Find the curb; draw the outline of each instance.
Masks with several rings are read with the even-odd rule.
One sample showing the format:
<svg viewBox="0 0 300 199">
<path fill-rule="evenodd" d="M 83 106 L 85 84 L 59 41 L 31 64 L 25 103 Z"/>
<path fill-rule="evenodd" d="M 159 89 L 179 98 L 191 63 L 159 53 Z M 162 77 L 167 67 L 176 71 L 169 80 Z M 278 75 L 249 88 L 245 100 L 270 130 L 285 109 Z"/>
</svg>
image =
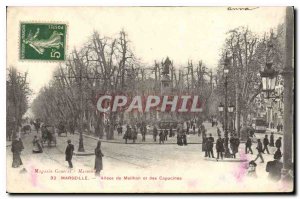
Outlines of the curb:
<svg viewBox="0 0 300 199">
<path fill-rule="evenodd" d="M 101 140 L 99 141 L 106 143 L 119 144 L 123 144 L 127 145 L 126 144 L 125 142 L 112 141 L 103 139 L 100 139 L 96 137 L 88 135 L 83 134 L 84 137 L 86 137 L 96 140 Z M 168 143 L 160 144 L 157 142 L 138 142 L 134 143 L 130 142 L 132 143 L 126 143 L 130 145 L 134 144 L 132 145 L 144 144 L 155 145 L 153 144 L 158 145 L 169 145 L 173 144 L 177 145 L 177 143 Z M 190 144 L 202 144 L 202 142 L 198 142 L 200 143 L 187 143 Z M 79 135 L 79 133 L 74 133 L 77 134 Z"/>
<path fill-rule="evenodd" d="M 96 155 L 94 153 L 90 152 L 73 152 L 73 155 L 76 156 L 87 156 Z"/>
<path fill-rule="evenodd" d="M 204 160 L 218 162 L 246 162 L 249 160 L 245 159 L 219 159 L 213 158 L 215 159 L 211 158 L 204 158 Z"/>
<path fill-rule="evenodd" d="M 103 139 L 100 139 L 96 137 L 84 134 L 81 134 L 85 137 L 86 137 L 96 140 L 100 140 L 100 141 L 105 143 L 120 144 L 126 144 L 125 142 L 112 141 Z M 132 145 L 144 144 L 145 146 L 145 144 L 152 145 L 173 145 L 171 144 L 177 145 L 177 143 L 168 143 L 160 144 L 157 142 L 139 142 L 137 143 L 127 143 L 127 144 Z M 188 143 L 188 145 L 191 144 L 202 144 L 202 142 L 190 142 L 192 143 Z M 245 143 L 245 141 L 240 141 L 240 143 Z M 79 133 L 75 132 L 75 134 L 79 135 Z"/>
</svg>

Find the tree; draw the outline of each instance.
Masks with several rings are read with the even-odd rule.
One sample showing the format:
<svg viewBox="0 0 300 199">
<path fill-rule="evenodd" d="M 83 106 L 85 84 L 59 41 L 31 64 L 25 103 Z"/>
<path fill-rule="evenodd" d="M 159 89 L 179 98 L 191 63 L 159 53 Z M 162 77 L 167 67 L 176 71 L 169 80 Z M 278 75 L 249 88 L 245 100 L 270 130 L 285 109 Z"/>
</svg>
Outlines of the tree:
<svg viewBox="0 0 300 199">
<path fill-rule="evenodd" d="M 10 67 L 8 70 L 7 74 L 6 91 L 7 89 L 6 101 L 7 127 L 7 138 L 11 140 L 11 135 L 14 139 L 17 135 L 15 134 L 19 131 L 19 127 L 21 127 L 22 122 L 22 118 L 28 108 L 28 97 L 31 93 L 31 91 L 29 87 L 28 86 L 27 73 L 22 74 L 17 71 L 14 67 Z"/>
<path fill-rule="evenodd" d="M 235 100 L 237 116 L 237 123 L 240 124 L 240 115 L 245 126 L 249 111 L 255 109 L 254 99 L 261 93 L 262 87 L 259 75 L 260 70 L 264 68 L 266 63 L 272 58 L 273 65 L 277 68 L 281 66 L 282 62 L 280 39 L 281 35 L 279 34 L 275 35 L 272 30 L 269 35 L 266 34 L 261 38 L 245 27 L 239 27 L 228 32 L 228 36 L 225 42 L 222 58 L 219 63 L 218 70 L 219 83 L 218 88 L 220 96 L 223 96 L 223 72 L 225 53 L 228 53 L 231 57 L 230 72 L 228 75 L 228 90 L 229 102 L 233 103 Z M 272 51 L 270 54 L 270 47 L 272 47 Z M 238 130 L 239 132 L 239 125 Z"/>
<path fill-rule="evenodd" d="M 103 137 L 104 119 L 110 123 L 108 132 L 106 134 L 106 139 L 113 139 L 113 132 L 117 115 L 115 113 L 101 114 L 95 111 L 95 106 L 97 95 L 102 94 L 112 94 L 116 92 L 127 91 L 133 88 L 128 85 L 135 79 L 129 76 L 136 70 L 136 63 L 135 58 L 129 47 L 129 42 L 125 32 L 121 30 L 119 38 L 100 37 L 99 33 L 95 32 L 87 43 L 83 47 L 78 50 L 74 49 L 67 59 L 65 64 L 60 65 L 54 75 L 54 77 L 48 87 L 43 88 L 33 103 L 33 112 L 39 117 L 50 120 L 55 124 L 62 120 L 74 124 L 76 123 L 82 125 L 84 129 L 80 129 L 80 131 L 86 129 L 89 131 L 92 125 L 96 130 L 96 134 L 101 138 Z"/>
<path fill-rule="evenodd" d="M 111 95 L 118 94 L 126 94 L 129 98 L 138 95 L 160 94 L 160 81 L 162 68 L 163 64 L 158 62 L 154 61 L 154 66 L 145 66 L 133 53 L 130 46 L 130 41 L 127 34 L 122 29 L 117 37 L 113 38 L 102 36 L 98 32 L 94 32 L 89 39 L 81 48 L 73 50 L 69 55 L 65 63 L 59 65 L 58 69 L 54 72 L 54 76 L 49 85 L 41 90 L 38 97 L 33 102 L 32 108 L 35 115 L 49 121 L 55 125 L 62 121 L 74 127 L 78 123 L 77 128 L 80 132 L 85 131 L 90 132 L 94 129 L 94 134 L 103 139 L 105 134 L 107 139 L 113 139 L 115 126 L 118 122 L 123 124 L 123 120 L 127 120 L 127 123 L 137 122 L 135 120 L 144 120 L 150 115 L 153 119 L 153 114 L 143 113 L 124 113 L 124 110 L 119 112 L 114 112 L 100 113 L 96 111 L 96 105 L 98 97 L 105 94 Z M 177 70 L 172 61 L 170 68 L 172 87 L 172 92 L 177 95 L 185 94 L 188 87 L 191 93 L 200 95 L 201 100 L 208 100 L 212 91 L 212 73 L 208 71 L 204 63 L 200 62 L 199 66 L 193 66 L 192 61 L 188 61 L 188 66 L 183 70 Z"/>
</svg>

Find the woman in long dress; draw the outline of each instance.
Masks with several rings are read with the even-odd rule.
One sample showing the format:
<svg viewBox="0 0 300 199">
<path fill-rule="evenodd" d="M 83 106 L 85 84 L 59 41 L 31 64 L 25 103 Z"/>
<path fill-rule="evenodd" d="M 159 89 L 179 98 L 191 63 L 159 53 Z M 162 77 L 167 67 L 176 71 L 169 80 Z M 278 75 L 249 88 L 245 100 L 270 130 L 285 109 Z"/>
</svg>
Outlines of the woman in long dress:
<svg viewBox="0 0 300 199">
<path fill-rule="evenodd" d="M 101 150 L 101 141 L 99 140 L 97 144 L 97 147 L 95 149 L 95 164 L 94 168 L 95 170 L 95 174 L 96 176 L 100 176 L 100 172 L 103 168 L 103 166 L 102 157 L 104 156 Z"/>
<path fill-rule="evenodd" d="M 13 158 L 12 167 L 15 168 L 20 167 L 18 166 L 23 165 L 20 155 L 22 150 L 24 149 L 23 144 L 20 138 L 15 139 L 12 143 L 12 147 L 11 150 L 13 154 Z"/>
<path fill-rule="evenodd" d="M 33 151 L 31 152 L 36 153 L 42 153 L 43 152 L 41 144 L 39 138 L 36 136 L 34 136 L 33 145 Z"/>
</svg>

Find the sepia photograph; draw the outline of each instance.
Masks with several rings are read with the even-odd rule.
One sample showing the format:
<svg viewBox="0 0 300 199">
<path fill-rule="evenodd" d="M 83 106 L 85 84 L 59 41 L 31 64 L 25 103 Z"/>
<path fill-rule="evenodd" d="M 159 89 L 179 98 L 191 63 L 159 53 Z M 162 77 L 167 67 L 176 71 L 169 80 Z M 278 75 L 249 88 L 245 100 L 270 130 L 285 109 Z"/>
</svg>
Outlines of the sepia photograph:
<svg viewBox="0 0 300 199">
<path fill-rule="evenodd" d="M 291 194 L 295 192 L 295 133 L 294 108 L 295 68 L 294 7 L 242 7 L 238 6 L 216 7 L 171 7 L 29 7 L 7 6 L 6 11 L 6 192 L 11 193 L 201 193 L 205 194 L 226 193 L 282 193 Z"/>
</svg>

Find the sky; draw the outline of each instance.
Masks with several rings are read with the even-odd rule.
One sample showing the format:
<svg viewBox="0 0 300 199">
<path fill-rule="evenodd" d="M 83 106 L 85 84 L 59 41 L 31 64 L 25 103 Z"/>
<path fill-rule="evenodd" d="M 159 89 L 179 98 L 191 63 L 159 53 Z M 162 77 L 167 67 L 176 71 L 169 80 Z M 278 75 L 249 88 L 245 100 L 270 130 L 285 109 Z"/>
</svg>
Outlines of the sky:
<svg viewBox="0 0 300 199">
<path fill-rule="evenodd" d="M 75 48 L 79 49 L 88 39 L 94 31 L 98 31 L 102 35 L 110 37 L 116 37 L 122 28 L 126 31 L 131 42 L 131 46 L 135 54 L 145 65 L 150 66 L 154 65 L 154 60 L 161 60 L 167 56 L 171 58 L 176 68 L 187 64 L 188 60 L 192 60 L 196 63 L 201 60 L 206 64 L 208 68 L 215 68 L 220 57 L 221 49 L 224 44 L 227 32 L 231 29 L 241 26 L 246 26 L 255 33 L 260 34 L 267 32 L 272 28 L 276 28 L 278 24 L 283 23 L 285 14 L 285 8 L 281 7 L 258 7 L 252 10 L 230 10 L 226 7 L 9 7 L 7 11 L 7 67 L 14 66 L 21 72 L 28 71 L 30 88 L 34 91 L 34 97 L 42 87 L 48 84 L 52 77 L 52 74 L 58 65 L 58 62 L 26 61 L 19 61 L 19 42 L 20 22 L 52 22 L 65 23 L 68 25 L 67 44 L 67 51 L 70 52 Z"/>
</svg>

